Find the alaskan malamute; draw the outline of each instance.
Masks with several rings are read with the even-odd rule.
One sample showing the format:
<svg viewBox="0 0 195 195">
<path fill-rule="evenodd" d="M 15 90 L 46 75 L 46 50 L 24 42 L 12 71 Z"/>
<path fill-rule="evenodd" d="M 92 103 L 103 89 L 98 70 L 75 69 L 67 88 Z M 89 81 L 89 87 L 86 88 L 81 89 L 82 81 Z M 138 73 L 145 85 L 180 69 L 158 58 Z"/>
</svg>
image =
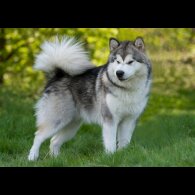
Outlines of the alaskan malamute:
<svg viewBox="0 0 195 195">
<path fill-rule="evenodd" d="M 42 51 L 36 58 L 35 68 L 43 71 L 47 74 L 48 81 L 43 94 L 36 106 L 37 128 L 35 135 L 34 142 L 28 157 L 29 160 L 36 160 L 39 155 L 39 150 L 41 145 L 46 139 L 51 138 L 50 147 L 50 155 L 57 156 L 63 143 L 73 138 L 76 134 L 82 122 L 92 123 L 96 123 L 102 126 L 104 147 L 107 153 L 113 153 L 117 150 L 123 148 L 129 144 L 138 118 L 146 106 L 151 82 L 151 64 L 145 52 L 144 40 L 140 36 L 133 41 L 124 41 L 120 42 L 114 38 L 110 38 L 109 42 L 110 52 L 108 62 L 104 65 L 96 68 L 89 60 L 87 54 L 82 47 L 82 44 L 73 38 L 64 37 L 60 41 L 57 37 L 54 42 L 45 42 L 42 46 Z"/>
</svg>

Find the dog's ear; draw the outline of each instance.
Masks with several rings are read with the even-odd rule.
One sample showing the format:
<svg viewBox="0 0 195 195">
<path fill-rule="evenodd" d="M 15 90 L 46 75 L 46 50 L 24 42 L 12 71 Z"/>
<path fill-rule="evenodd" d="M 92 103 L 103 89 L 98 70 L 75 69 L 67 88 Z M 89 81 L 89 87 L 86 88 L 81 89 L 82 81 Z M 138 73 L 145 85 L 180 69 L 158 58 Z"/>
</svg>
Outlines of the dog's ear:
<svg viewBox="0 0 195 195">
<path fill-rule="evenodd" d="M 117 39 L 113 38 L 110 38 L 109 42 L 110 50 L 111 51 L 115 50 L 113 49 L 119 48 L 117 47 L 121 44 L 120 43 Z"/>
<path fill-rule="evenodd" d="M 134 43 L 135 47 L 139 49 L 140 51 L 144 52 L 145 50 L 145 46 L 144 41 L 142 37 L 137 37 Z"/>
</svg>

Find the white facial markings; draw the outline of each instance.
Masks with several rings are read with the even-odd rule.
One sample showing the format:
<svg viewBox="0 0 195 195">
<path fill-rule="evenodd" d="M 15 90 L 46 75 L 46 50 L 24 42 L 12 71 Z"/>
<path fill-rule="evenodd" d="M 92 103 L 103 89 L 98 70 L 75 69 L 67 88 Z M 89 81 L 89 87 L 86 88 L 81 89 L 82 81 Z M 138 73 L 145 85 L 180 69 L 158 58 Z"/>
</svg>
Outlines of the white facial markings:
<svg viewBox="0 0 195 195">
<path fill-rule="evenodd" d="M 133 59 L 132 55 L 130 54 L 127 55 L 123 61 L 122 57 L 118 54 L 117 53 L 116 58 L 114 65 L 114 71 L 116 76 L 117 78 L 117 76 L 116 72 L 119 71 L 119 70 L 124 72 L 123 78 L 121 78 L 125 80 L 127 79 L 134 76 L 136 72 L 140 69 L 141 64 Z"/>
<path fill-rule="evenodd" d="M 131 61 L 133 61 L 135 60 L 131 57 L 133 56 L 129 54 L 129 55 L 126 56 L 124 62 L 126 64 L 127 64 Z"/>
<path fill-rule="evenodd" d="M 121 56 L 117 54 L 116 57 L 116 61 L 120 62 L 120 64 L 123 64 L 124 63 L 123 60 Z"/>
<path fill-rule="evenodd" d="M 122 57 L 118 54 L 117 53 L 115 62 L 117 62 L 117 64 L 122 64 L 123 65 L 128 64 L 129 66 L 129 62 L 133 62 L 131 63 L 135 62 L 135 61 L 132 56 L 133 55 L 128 54 L 123 61 Z"/>
</svg>

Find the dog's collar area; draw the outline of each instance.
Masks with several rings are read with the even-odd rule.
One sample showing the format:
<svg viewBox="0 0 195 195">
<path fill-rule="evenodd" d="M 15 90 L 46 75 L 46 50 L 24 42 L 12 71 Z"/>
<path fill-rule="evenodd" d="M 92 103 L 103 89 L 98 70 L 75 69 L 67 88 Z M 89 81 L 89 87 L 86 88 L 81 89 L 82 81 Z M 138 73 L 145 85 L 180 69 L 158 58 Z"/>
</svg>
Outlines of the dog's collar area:
<svg viewBox="0 0 195 195">
<path fill-rule="evenodd" d="M 108 79 L 110 82 L 111 83 L 115 86 L 122 89 L 126 90 L 126 88 L 119 85 L 112 81 L 110 77 L 109 76 L 107 69 L 106 71 L 106 75 Z"/>
</svg>

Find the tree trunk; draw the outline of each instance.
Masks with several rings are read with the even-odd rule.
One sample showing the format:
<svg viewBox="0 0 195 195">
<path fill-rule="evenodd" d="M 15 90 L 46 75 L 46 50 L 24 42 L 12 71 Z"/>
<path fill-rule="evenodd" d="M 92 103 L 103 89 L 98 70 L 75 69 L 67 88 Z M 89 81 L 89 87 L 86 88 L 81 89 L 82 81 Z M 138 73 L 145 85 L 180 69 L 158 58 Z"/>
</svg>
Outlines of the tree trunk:
<svg viewBox="0 0 195 195">
<path fill-rule="evenodd" d="M 5 49 L 6 42 L 5 35 L 5 30 L 4 28 L 0 28 L 0 85 L 1 85 L 3 84 L 3 80 L 4 68 L 2 64 L 4 60 L 3 52 Z"/>
<path fill-rule="evenodd" d="M 3 75 L 0 75 L 0 87 L 3 83 Z"/>
</svg>

